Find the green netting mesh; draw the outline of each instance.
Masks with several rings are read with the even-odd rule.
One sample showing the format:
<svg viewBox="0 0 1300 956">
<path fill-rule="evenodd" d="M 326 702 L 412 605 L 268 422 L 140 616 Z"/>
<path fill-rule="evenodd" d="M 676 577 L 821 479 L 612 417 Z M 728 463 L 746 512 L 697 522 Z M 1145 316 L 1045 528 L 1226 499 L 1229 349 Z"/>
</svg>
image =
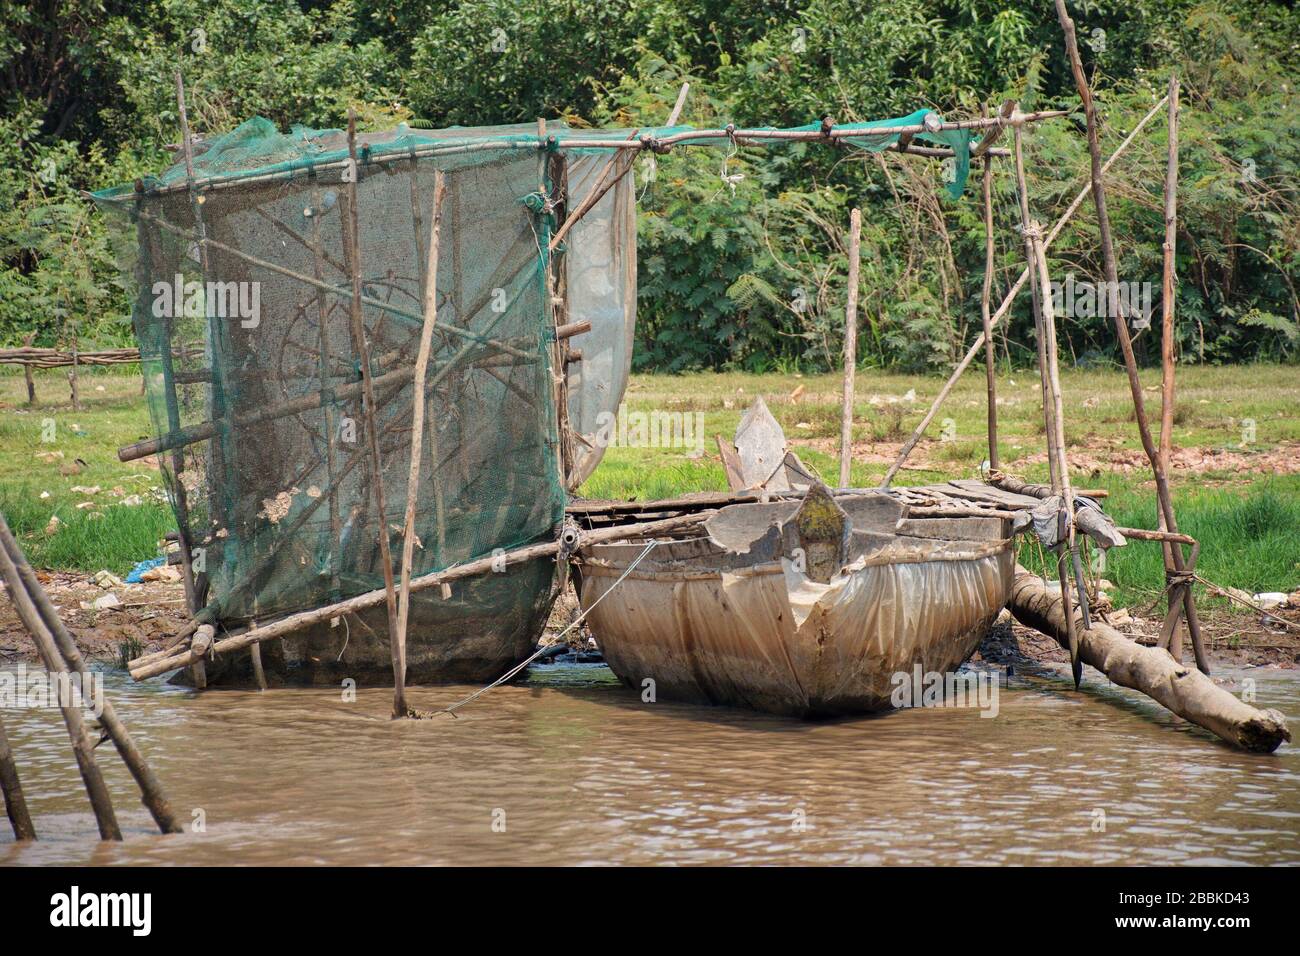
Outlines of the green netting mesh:
<svg viewBox="0 0 1300 956">
<path fill-rule="evenodd" d="M 349 200 L 344 167 L 279 181 L 250 181 L 202 192 L 201 216 L 208 241 L 200 251 L 192 203 L 186 190 L 117 190 L 99 197 L 118 233 L 117 249 L 139 293 L 134 314 L 155 430 L 165 438 L 215 423 L 213 435 L 160 454 L 162 469 L 200 570 L 207 601 L 227 628 L 313 607 L 383 586 L 378 534 L 387 533 L 398 556 L 407 491 L 413 393 L 411 379 L 422 320 L 422 290 L 435 168 L 444 169 L 447 183 L 437 276 L 438 316 L 428 376 L 414 576 L 551 536 L 566 501 L 558 473 L 551 359 L 554 338 L 542 253 L 551 224 L 525 200 L 539 192 L 540 166 L 534 149 L 359 164 L 357 181 L 364 326 L 372 362 L 387 514 L 376 514 L 360 391 L 360 351 L 350 329 L 350 271 L 342 224 Z M 411 673 L 419 680 L 427 663 L 439 677 L 477 676 L 527 652 L 547 605 L 554 562 L 487 576 L 443 598 L 437 589 L 416 594 L 412 612 Z M 201 176 L 248 169 L 251 164 L 302 162 L 302 151 L 338 134 L 300 131 L 285 137 L 256 120 L 215 142 L 198 158 Z M 387 639 L 384 609 L 308 637 L 286 655 L 299 663 L 337 661 L 353 677 L 371 664 L 383 676 L 387 650 L 365 659 L 364 627 Z M 421 629 L 439 631 L 439 645 L 422 654 Z M 152 186 L 176 182 L 173 169 Z"/>
</svg>

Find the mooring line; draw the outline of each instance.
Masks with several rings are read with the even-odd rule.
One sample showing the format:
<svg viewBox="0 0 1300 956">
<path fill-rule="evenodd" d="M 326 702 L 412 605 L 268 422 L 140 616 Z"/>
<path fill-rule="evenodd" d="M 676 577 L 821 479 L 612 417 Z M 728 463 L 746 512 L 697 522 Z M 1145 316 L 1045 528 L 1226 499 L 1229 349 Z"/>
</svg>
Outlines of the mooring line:
<svg viewBox="0 0 1300 956">
<path fill-rule="evenodd" d="M 455 711 L 478 698 L 494 688 L 508 681 L 537 659 L 548 649 L 556 644 L 568 633 L 580 624 L 591 610 L 595 608 L 603 599 L 615 589 L 660 542 L 652 539 L 643 550 L 628 566 L 609 588 L 604 591 L 600 596 L 559 634 L 553 643 L 541 646 L 529 657 L 517 665 L 493 682 L 466 698 L 445 708 L 433 712 L 433 714 L 448 714 L 455 718 Z"/>
</svg>

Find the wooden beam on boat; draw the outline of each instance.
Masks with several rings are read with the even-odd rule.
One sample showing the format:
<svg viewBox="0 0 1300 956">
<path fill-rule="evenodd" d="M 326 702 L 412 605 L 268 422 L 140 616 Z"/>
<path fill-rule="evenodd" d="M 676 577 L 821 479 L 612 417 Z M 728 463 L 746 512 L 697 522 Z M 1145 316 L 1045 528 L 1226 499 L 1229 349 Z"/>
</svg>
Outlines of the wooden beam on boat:
<svg viewBox="0 0 1300 956">
<path fill-rule="evenodd" d="M 1283 713 L 1273 709 L 1261 710 L 1246 704 L 1197 670 L 1180 665 L 1164 648 L 1142 646 L 1108 625 L 1095 620 L 1087 630 L 1078 619 L 1074 624 L 1079 637 L 1081 660 L 1105 674 L 1113 683 L 1140 691 L 1179 716 L 1206 729 L 1235 746 L 1253 752 L 1268 753 L 1292 738 Z M 1067 646 L 1066 626 L 1059 593 L 1050 592 L 1040 577 L 1018 567 L 1008 607 L 1017 620 Z"/>
<path fill-rule="evenodd" d="M 288 634 L 334 617 L 349 614 L 385 603 L 387 590 L 380 588 L 345 600 L 288 616 L 252 630 L 247 630 L 215 642 L 200 654 L 190 647 L 177 647 L 171 655 L 160 658 L 154 655 L 147 662 L 139 660 L 129 662 L 131 676 L 138 681 L 194 664 L 209 653 L 220 654 L 227 653 Z M 562 544 L 557 540 L 533 544 L 412 579 L 409 584 L 411 593 L 442 586 L 453 581 L 499 571 L 503 566 L 560 554 Z M 577 546 L 624 539 L 646 538 L 683 530 L 701 523 L 716 510 L 708 510 L 657 521 L 582 532 Z"/>
</svg>

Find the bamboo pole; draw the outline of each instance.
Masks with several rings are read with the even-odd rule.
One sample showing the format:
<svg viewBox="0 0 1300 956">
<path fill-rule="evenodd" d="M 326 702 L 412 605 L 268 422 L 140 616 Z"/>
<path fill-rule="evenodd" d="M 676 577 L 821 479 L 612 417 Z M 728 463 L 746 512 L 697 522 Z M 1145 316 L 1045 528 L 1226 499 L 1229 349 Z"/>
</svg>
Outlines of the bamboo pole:
<svg viewBox="0 0 1300 956">
<path fill-rule="evenodd" d="M 985 337 L 982 331 L 943 386 L 926 414 L 901 449 L 899 455 L 882 480 L 881 487 L 887 489 L 893 478 L 902 467 L 958 380 L 984 345 Z M 1094 188 L 1090 180 L 1080 190 L 1044 239 L 1044 247 L 1048 248 Z M 1166 101 L 1163 97 L 1137 124 L 1106 161 L 1103 171 L 1109 168 L 1128 147 L 1147 124 L 1163 107 Z M 991 327 L 995 327 L 1008 311 L 1030 276 L 1027 265 L 1008 292 L 991 319 Z"/>
<path fill-rule="evenodd" d="M 60 700 L 60 708 L 76 761 L 92 807 L 101 839 L 120 841 L 122 836 L 103 775 L 95 759 L 80 704 L 76 701 Z M 44 623 L 28 592 L 7 548 L 0 547 L 0 575 L 6 586 L 9 598 L 25 628 L 31 634 L 50 680 L 69 673 L 69 669 L 59 652 L 53 636 Z"/>
<path fill-rule="evenodd" d="M 415 539 L 415 519 L 422 461 L 422 446 L 426 400 L 424 393 L 424 385 L 432 342 L 432 334 L 437 318 L 437 283 L 439 244 L 445 185 L 443 171 L 436 171 L 434 178 L 431 235 L 428 250 L 428 263 L 425 270 L 424 295 L 425 324 L 422 330 L 414 375 L 412 425 L 406 508 L 403 527 L 403 545 L 397 626 L 394 637 L 397 653 L 394 663 L 394 718 L 405 718 L 411 714 L 405 699 L 406 654 L 405 645 L 411 599 L 410 582 Z"/>
<path fill-rule="evenodd" d="M 1013 149 L 1022 234 L 1025 242 L 1033 301 L 1036 341 L 1052 494 L 1061 496 L 1064 504 L 1067 549 L 1059 550 L 1057 557 L 1057 571 L 1065 611 L 1064 619 L 1073 675 L 1077 688 L 1081 677 L 1078 636 L 1074 624 L 1070 595 L 1070 577 L 1066 561 L 1074 546 L 1074 516 L 1073 497 L 1069 489 L 1068 465 L 1065 461 L 1061 402 L 1056 362 L 1054 313 L 1040 226 L 1031 219 L 1023 157 L 1021 129 L 1014 130 Z"/>
<path fill-rule="evenodd" d="M 1164 211 L 1165 233 L 1163 248 L 1162 287 L 1162 330 L 1161 347 L 1162 369 L 1162 396 L 1159 453 L 1160 466 L 1167 476 L 1170 469 L 1175 395 L 1175 312 L 1176 296 L 1174 278 L 1177 230 L 1178 134 L 1179 83 L 1175 73 L 1169 79 L 1167 131 L 1168 135 L 1167 165 L 1164 187 Z M 1169 631 L 1169 651 L 1176 660 L 1182 660 L 1181 632 L 1176 623 Z M 1171 551 L 1177 546 L 1167 545 L 1163 547 L 1166 573 L 1176 571 Z M 1166 527 L 1162 509 L 1157 507 L 1158 526 L 1162 529 Z"/>
<path fill-rule="evenodd" d="M 181 475 L 184 469 L 184 452 L 180 448 L 173 450 L 172 459 L 175 478 L 173 493 L 177 514 L 183 586 L 188 609 L 191 616 L 198 611 L 198 588 L 194 577 L 192 546 L 188 516 L 187 494 Z M 187 184 L 196 233 L 199 237 L 200 265 L 205 282 L 210 275 L 208 251 L 201 241 L 206 237 L 206 224 L 202 211 L 202 201 L 194 187 L 193 148 L 182 74 L 179 68 L 175 72 L 176 93 Z M 163 319 L 166 339 L 161 358 L 169 430 L 179 428 L 179 409 L 175 391 L 175 374 L 172 361 L 172 318 Z M 218 365 L 213 362 L 214 391 L 220 391 L 220 375 Z M 214 337 L 214 350 L 218 341 L 216 324 L 210 320 Z M 202 676 L 197 670 L 194 676 L 197 686 Z M 224 457 L 218 449 L 215 457 L 224 463 Z M 222 469 L 219 465 L 216 470 L 219 475 Z"/>
<path fill-rule="evenodd" d="M 0 792 L 3 796 L 5 807 L 16 842 L 37 840 L 37 834 L 28 810 L 17 769 L 2 719 L 0 717 Z"/>
<path fill-rule="evenodd" d="M 1268 753 L 1292 738 L 1284 715 L 1274 709 L 1259 710 L 1243 702 L 1204 675 L 1179 664 L 1163 649 L 1139 645 L 1104 623 L 1096 622 L 1081 634 L 1081 660 L 1105 674 L 1113 683 L 1143 692 L 1175 714 L 1206 729 L 1235 746 L 1252 752 Z M 1060 597 L 1048 591 L 1039 577 L 1018 567 L 1008 607 L 1017 620 L 1063 643 L 1065 626 Z"/>
<path fill-rule="evenodd" d="M 343 601 L 291 615 L 253 631 L 245 631 L 217 642 L 209 649 L 214 653 L 227 653 L 255 643 L 277 638 L 330 618 L 367 609 L 384 602 L 386 595 L 385 589 L 377 589 Z M 502 567 L 560 553 L 561 545 L 558 541 L 547 541 L 480 558 L 461 565 L 413 578 L 409 590 L 414 593 L 460 580 L 496 571 Z M 651 522 L 623 525 L 582 532 L 577 547 L 617 540 L 650 537 L 686 528 L 704 521 L 717 511 L 712 509 Z M 188 647 L 179 647 L 170 657 L 152 659 L 145 663 L 132 661 L 131 675 L 136 681 L 156 676 L 187 666 L 201 656 Z"/>
<path fill-rule="evenodd" d="M 362 406 L 368 445 L 367 465 L 376 508 L 377 531 L 385 590 L 391 651 L 395 670 L 401 665 L 397 645 L 397 607 L 384 488 L 384 471 L 380 451 L 373 377 L 362 309 L 363 285 L 359 229 L 359 196 L 358 183 L 360 176 L 356 146 L 356 112 L 349 107 L 347 138 L 352 168 L 347 184 L 347 211 L 341 218 L 343 225 L 343 243 L 351 280 L 352 294 L 350 318 L 353 345 L 360 363 L 363 389 Z"/>
<path fill-rule="evenodd" d="M 996 394 L 996 363 L 991 320 L 991 295 L 995 257 L 992 197 L 992 162 L 986 158 L 983 165 L 982 188 L 985 235 L 985 273 L 983 281 L 981 300 L 982 336 L 984 340 L 986 365 L 987 425 L 990 470 L 997 471 L 1000 467 L 998 445 Z"/>
<path fill-rule="evenodd" d="M 1100 154 L 1097 112 L 1079 52 L 1074 24 L 1062 0 L 1054 0 L 1065 37 L 1066 50 L 1077 89 L 1084 107 L 1091 168 L 1092 194 L 1097 216 L 1105 276 L 1112 289 L 1118 286 L 1117 266 L 1106 203 L 1103 167 Z M 1166 530 L 1177 533 L 1178 529 L 1166 473 L 1151 434 L 1142 387 L 1122 302 L 1115 296 L 1116 306 L 1112 319 L 1127 371 L 1140 439 L 1153 471 L 1158 501 Z M 1209 668 L 1202 643 L 1200 627 L 1190 586 L 1178 584 L 1176 589 L 1181 591 L 1181 608 L 1171 592 L 1170 614 L 1176 618 L 1185 613 L 1198 666 L 1207 675 Z M 1186 571 L 1186 563 L 1180 547 L 1170 549 L 1175 572 L 1181 575 Z"/>
<path fill-rule="evenodd" d="M 78 647 L 37 578 L 6 521 L 0 512 L 0 547 L 15 568 L 22 585 L 38 616 L 51 635 L 58 651 L 70 671 L 79 675 L 83 687 L 92 686 L 92 675 Z M 111 701 L 103 694 L 101 705 L 100 723 L 140 789 L 143 801 L 162 833 L 182 833 L 161 783 L 139 750 L 126 726 L 117 714 Z"/>
<path fill-rule="evenodd" d="M 678 146 L 703 145 L 711 141 L 732 140 L 745 144 L 850 140 L 862 137 L 889 137 L 946 131 L 995 129 L 1056 119 L 1068 115 L 1068 111 L 1055 110 L 1016 115 L 1009 118 L 995 117 L 943 122 L 929 126 L 923 123 L 869 129 L 835 128 L 827 132 L 813 130 L 727 127 L 707 129 L 691 129 L 657 140 L 648 136 L 622 141 L 566 135 L 560 144 L 562 149 L 606 149 L 667 152 Z M 496 151 L 516 151 L 538 148 L 534 143 L 513 139 L 474 143 L 435 143 L 415 148 L 407 153 L 422 158 Z M 204 191 L 263 183 L 285 183 L 312 174 L 305 168 L 274 172 L 248 172 L 208 176 L 195 182 Z M 313 173 L 345 167 L 346 159 L 314 165 Z M 153 188 L 150 195 L 165 195 L 186 188 L 181 184 Z M 401 158 L 390 155 L 376 158 L 376 165 Z"/>
<path fill-rule="evenodd" d="M 860 259 L 861 209 L 855 207 L 851 213 L 848 258 L 848 283 L 845 320 L 843 391 L 841 425 L 839 487 L 846 488 L 850 486 L 850 469 L 852 457 L 852 428 L 854 397 L 854 382 L 857 360 L 857 314 Z"/>
<path fill-rule="evenodd" d="M 329 365 L 331 350 L 328 325 L 329 317 L 329 303 L 323 291 L 318 287 L 316 293 L 318 317 L 318 368 L 326 438 L 325 458 L 328 494 L 331 549 L 330 556 L 331 599 L 338 600 L 341 595 L 340 570 L 342 529 L 338 498 L 337 463 L 338 419 L 336 401 L 332 396 L 332 380 Z M 312 194 L 311 238 L 314 278 L 323 281 L 326 259 L 320 221 L 323 213 L 323 197 L 318 187 Z"/>
</svg>

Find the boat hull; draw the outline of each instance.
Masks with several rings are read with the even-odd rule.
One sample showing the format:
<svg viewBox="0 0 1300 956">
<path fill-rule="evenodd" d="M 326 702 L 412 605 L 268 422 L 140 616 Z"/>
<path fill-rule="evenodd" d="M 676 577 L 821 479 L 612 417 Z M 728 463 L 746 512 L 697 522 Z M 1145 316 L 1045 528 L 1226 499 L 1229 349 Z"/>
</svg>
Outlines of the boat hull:
<svg viewBox="0 0 1300 956">
<path fill-rule="evenodd" d="M 886 710 L 903 674 L 952 671 L 969 658 L 1008 598 L 1014 577 L 1015 559 L 1009 544 L 973 543 L 949 547 L 944 554 L 886 555 L 847 569 L 827 586 L 810 582 L 785 560 L 728 571 L 677 569 L 633 573 L 611 588 L 628 563 L 617 558 L 602 561 L 597 547 L 582 574 L 581 603 L 590 610 L 587 620 L 611 668 L 626 685 L 661 699 L 736 706 L 778 714 L 810 718 Z"/>
</svg>

